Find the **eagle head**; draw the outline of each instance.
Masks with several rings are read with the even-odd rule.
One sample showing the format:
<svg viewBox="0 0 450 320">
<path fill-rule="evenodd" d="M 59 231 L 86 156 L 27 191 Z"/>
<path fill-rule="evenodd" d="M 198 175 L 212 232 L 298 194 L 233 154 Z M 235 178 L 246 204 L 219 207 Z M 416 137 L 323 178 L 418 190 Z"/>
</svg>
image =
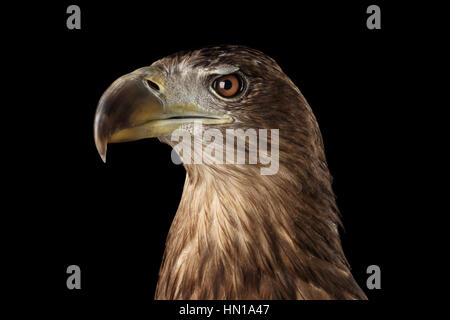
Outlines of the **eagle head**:
<svg viewBox="0 0 450 320">
<path fill-rule="evenodd" d="M 96 112 L 94 129 L 96 146 L 103 160 L 106 161 L 107 144 L 156 137 L 169 144 L 173 144 L 168 137 L 178 128 L 187 128 L 195 121 L 201 122 L 204 129 L 216 128 L 225 133 L 226 129 L 250 129 L 276 128 L 283 132 L 286 142 L 294 137 L 301 138 L 296 144 L 302 144 L 304 149 L 312 149 L 317 141 L 308 141 L 316 138 L 315 119 L 308 105 L 298 89 L 284 73 L 274 60 L 259 51 L 241 46 L 222 46 L 205 48 L 197 51 L 177 53 L 155 62 L 150 66 L 141 68 L 119 78 L 107 89 L 100 101 Z M 318 150 L 303 150 L 308 153 L 317 153 Z"/>
<path fill-rule="evenodd" d="M 203 132 L 212 129 L 226 137 L 227 130 L 276 129 L 279 133 L 277 146 L 279 169 L 272 175 L 262 175 L 259 170 L 264 164 L 232 164 L 215 162 L 192 164 L 183 160 L 187 173 L 182 199 L 168 235 L 156 293 L 156 299 L 366 299 L 365 295 L 354 280 L 342 249 L 338 233 L 339 215 L 331 185 L 332 178 L 328 170 L 320 131 L 312 110 L 299 90 L 273 59 L 259 51 L 241 46 L 219 46 L 171 55 L 119 78 L 107 89 L 99 101 L 94 122 L 94 138 L 99 153 L 105 162 L 107 144 L 156 137 L 174 147 L 171 135 L 180 129 L 193 133 L 195 123 L 201 123 Z M 266 136 L 267 142 L 275 142 L 271 136 Z M 247 152 L 250 143 L 244 143 Z"/>
</svg>

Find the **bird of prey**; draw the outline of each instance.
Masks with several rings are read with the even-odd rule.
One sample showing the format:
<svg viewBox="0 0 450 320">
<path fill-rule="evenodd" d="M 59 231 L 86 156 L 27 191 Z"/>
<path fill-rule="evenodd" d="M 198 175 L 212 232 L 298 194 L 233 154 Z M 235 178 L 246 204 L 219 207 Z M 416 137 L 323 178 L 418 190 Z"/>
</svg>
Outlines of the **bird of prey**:
<svg viewBox="0 0 450 320">
<path fill-rule="evenodd" d="M 156 137 L 162 142 L 174 146 L 170 136 L 176 129 L 200 121 L 205 129 L 214 128 L 225 134 L 226 129 L 279 128 L 279 168 L 276 174 L 262 175 L 259 169 L 263 164 L 182 163 L 186 170 L 186 179 L 180 203 L 169 231 L 154 299 L 368 299 L 353 277 L 341 245 L 338 230 L 341 222 L 332 187 L 332 179 L 327 166 L 321 134 L 313 112 L 300 91 L 272 58 L 257 50 L 241 46 L 224 45 L 177 53 L 120 77 L 105 91 L 98 104 L 94 122 L 94 139 L 100 155 L 105 162 L 107 144 Z"/>
</svg>

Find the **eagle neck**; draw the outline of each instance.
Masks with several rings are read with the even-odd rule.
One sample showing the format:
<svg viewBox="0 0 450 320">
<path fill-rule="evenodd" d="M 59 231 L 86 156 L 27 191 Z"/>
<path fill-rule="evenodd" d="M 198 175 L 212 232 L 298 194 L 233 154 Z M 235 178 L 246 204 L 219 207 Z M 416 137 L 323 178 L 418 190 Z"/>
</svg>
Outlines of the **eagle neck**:
<svg viewBox="0 0 450 320">
<path fill-rule="evenodd" d="M 348 272 L 348 267 L 340 245 L 337 228 L 339 220 L 331 188 L 326 182 L 321 192 L 331 192 L 326 198 L 311 194 L 307 183 L 301 183 L 298 174 L 293 174 L 287 167 L 281 166 L 278 174 L 274 176 L 260 176 L 258 168 L 231 166 L 210 167 L 200 166 L 188 168 L 182 198 L 168 236 L 156 294 L 156 299 L 261 299 L 304 298 L 305 293 L 299 292 L 300 282 L 320 272 L 327 272 L 331 265 L 340 269 L 344 275 Z M 317 286 L 325 285 L 318 281 Z"/>
</svg>

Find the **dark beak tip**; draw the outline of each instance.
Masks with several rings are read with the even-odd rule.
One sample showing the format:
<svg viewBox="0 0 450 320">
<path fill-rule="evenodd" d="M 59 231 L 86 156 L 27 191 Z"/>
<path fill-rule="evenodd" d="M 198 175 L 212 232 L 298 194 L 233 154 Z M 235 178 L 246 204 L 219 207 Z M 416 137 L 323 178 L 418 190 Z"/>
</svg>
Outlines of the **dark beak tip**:
<svg viewBox="0 0 450 320">
<path fill-rule="evenodd" d="M 99 139 L 95 139 L 95 142 L 98 154 L 99 154 L 103 162 L 106 163 L 107 145 L 108 144 L 102 141 L 97 140 Z"/>
<path fill-rule="evenodd" d="M 104 163 L 106 163 L 107 146 L 107 142 L 108 140 L 104 138 L 99 134 L 97 130 L 95 130 L 94 137 L 96 147 L 97 151 Z"/>
<path fill-rule="evenodd" d="M 104 163 L 105 162 L 106 164 L 107 143 L 107 140 L 96 134 L 95 134 L 94 138 L 97 151 Z"/>
<path fill-rule="evenodd" d="M 109 137 L 108 131 L 109 132 L 108 128 L 107 121 L 104 121 L 103 117 L 101 116 L 101 112 L 97 111 L 94 123 L 94 139 L 97 151 L 101 158 L 104 163 L 106 163 L 107 146 Z"/>
</svg>

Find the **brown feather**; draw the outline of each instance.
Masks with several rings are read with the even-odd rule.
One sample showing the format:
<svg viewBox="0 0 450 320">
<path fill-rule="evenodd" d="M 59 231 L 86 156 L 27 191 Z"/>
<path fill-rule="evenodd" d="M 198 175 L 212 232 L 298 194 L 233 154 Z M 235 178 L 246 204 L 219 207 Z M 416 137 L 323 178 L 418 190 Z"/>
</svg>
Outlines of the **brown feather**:
<svg viewBox="0 0 450 320">
<path fill-rule="evenodd" d="M 332 178 L 328 170 L 320 130 L 311 109 L 298 89 L 282 71 L 275 61 L 258 51 L 240 46 L 222 46 L 174 55 L 161 60 L 153 65 L 173 76 L 187 66 L 193 69 L 205 69 L 224 64 L 236 65 L 251 80 L 245 100 L 223 104 L 223 108 L 230 111 L 237 122 L 220 128 L 280 128 L 280 171 L 274 175 L 260 175 L 260 165 L 185 165 L 187 173 L 181 202 L 169 232 L 155 296 L 156 299 L 366 299 L 365 295 L 352 276 L 339 239 L 338 228 L 341 224 L 332 187 Z M 171 143 L 164 137 L 162 141 Z"/>
</svg>

